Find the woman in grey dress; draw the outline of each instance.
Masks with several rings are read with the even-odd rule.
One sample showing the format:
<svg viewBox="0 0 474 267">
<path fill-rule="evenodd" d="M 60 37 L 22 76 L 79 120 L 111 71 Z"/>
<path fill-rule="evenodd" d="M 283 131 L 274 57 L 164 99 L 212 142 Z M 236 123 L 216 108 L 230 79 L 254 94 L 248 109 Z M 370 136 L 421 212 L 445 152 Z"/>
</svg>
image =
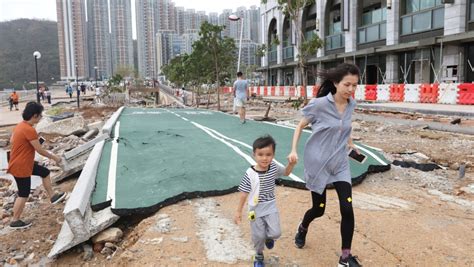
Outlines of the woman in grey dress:
<svg viewBox="0 0 474 267">
<path fill-rule="evenodd" d="M 354 227 L 354 215 L 352 205 L 352 194 L 351 175 L 349 167 L 348 149 L 352 148 L 356 150 L 350 137 L 351 133 L 351 117 L 356 104 L 352 97 L 353 92 L 355 92 L 359 78 L 359 69 L 355 65 L 344 63 L 331 70 L 319 72 L 322 82 L 317 98 L 312 100 L 301 110 L 304 116 L 299 123 L 294 133 L 291 152 L 288 156 L 289 160 L 296 161 L 298 157 L 297 152 L 297 146 L 302 130 L 311 123 L 312 134 L 306 142 L 304 152 L 304 175 L 307 188 L 311 191 L 312 203 L 312 208 L 306 211 L 295 237 L 295 243 L 298 248 L 303 248 L 309 225 L 314 219 L 320 217 L 324 214 L 326 203 L 326 188 L 327 184 L 333 184 L 338 194 L 341 216 L 342 255 L 339 260 L 339 266 L 360 266 L 355 256 L 350 253 Z"/>
</svg>

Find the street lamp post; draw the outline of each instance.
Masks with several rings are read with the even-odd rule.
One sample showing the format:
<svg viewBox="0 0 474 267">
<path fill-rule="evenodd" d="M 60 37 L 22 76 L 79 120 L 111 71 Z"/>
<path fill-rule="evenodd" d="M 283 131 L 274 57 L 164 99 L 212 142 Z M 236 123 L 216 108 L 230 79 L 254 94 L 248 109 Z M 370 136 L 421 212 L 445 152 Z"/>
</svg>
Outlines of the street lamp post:
<svg viewBox="0 0 474 267">
<path fill-rule="evenodd" d="M 239 48 L 238 61 L 237 72 L 241 71 L 240 70 L 241 51 L 242 46 L 243 28 L 243 18 L 235 15 L 230 15 L 228 18 L 229 20 L 234 21 L 241 21 L 241 28 L 240 35 Z"/>
<path fill-rule="evenodd" d="M 37 97 L 37 103 L 40 103 L 40 99 L 39 86 L 38 75 L 37 60 L 41 58 L 41 53 L 39 51 L 35 51 L 33 54 L 34 58 L 35 58 L 35 62 L 36 78 L 36 85 L 37 89 L 36 93 Z"/>
<path fill-rule="evenodd" d="M 80 90 L 79 92 L 78 81 L 78 66 L 76 63 L 75 67 L 76 77 L 76 87 L 77 103 L 77 107 L 79 110 L 80 106 L 79 100 L 80 100 L 79 94 Z"/>
<path fill-rule="evenodd" d="M 94 66 L 95 72 L 95 87 L 97 87 L 97 83 L 98 71 L 98 67 L 96 66 Z"/>
</svg>

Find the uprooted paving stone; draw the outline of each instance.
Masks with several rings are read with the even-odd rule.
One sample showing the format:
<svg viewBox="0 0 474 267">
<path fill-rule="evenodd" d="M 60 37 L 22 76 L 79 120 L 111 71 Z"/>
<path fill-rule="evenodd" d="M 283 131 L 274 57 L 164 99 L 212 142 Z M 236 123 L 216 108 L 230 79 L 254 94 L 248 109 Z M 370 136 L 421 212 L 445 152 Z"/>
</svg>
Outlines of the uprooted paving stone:
<svg viewBox="0 0 474 267">
<path fill-rule="evenodd" d="M 111 227 L 101 232 L 92 238 L 92 242 L 95 243 L 118 242 L 121 238 L 122 238 L 123 234 L 122 230 L 118 228 L 114 227 Z"/>
<path fill-rule="evenodd" d="M 64 136 L 76 135 L 80 135 L 86 133 L 88 129 L 85 121 L 83 117 L 79 116 L 74 117 L 54 122 L 49 118 L 45 118 L 39 122 L 36 128 L 37 132 L 39 133 L 52 134 L 56 134 Z"/>
<path fill-rule="evenodd" d="M 242 234 L 239 228 L 231 220 L 217 215 L 221 212 L 219 212 L 215 201 L 211 199 L 203 199 L 196 201 L 195 206 L 199 229 L 197 234 L 203 243 L 206 250 L 207 260 L 231 264 L 235 263 L 240 260 L 247 260 L 254 254 L 248 242 L 242 238 Z"/>
</svg>

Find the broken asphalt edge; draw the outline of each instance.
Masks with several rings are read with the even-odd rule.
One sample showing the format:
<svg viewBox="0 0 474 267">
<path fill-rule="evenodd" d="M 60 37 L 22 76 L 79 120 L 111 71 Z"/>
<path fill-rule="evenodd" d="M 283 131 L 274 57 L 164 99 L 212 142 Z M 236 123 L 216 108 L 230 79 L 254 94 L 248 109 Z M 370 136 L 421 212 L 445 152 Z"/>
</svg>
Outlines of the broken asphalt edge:
<svg viewBox="0 0 474 267">
<path fill-rule="evenodd" d="M 93 212 L 90 205 L 90 198 L 95 186 L 95 182 L 98 166 L 101 156 L 105 140 L 102 140 L 95 144 L 89 156 L 69 198 L 66 204 L 63 212 L 65 220 L 63 224 L 57 239 L 48 255 L 49 258 L 54 258 L 61 253 L 75 246 L 88 240 L 93 236 L 111 225 L 120 218 L 116 215 L 108 208 L 97 212 Z M 110 137 L 111 130 L 124 108 L 122 105 L 109 119 L 101 131 Z"/>
<path fill-rule="evenodd" d="M 437 110 L 433 109 L 412 108 L 396 107 L 387 107 L 380 105 L 375 104 L 357 103 L 357 109 L 364 110 L 384 112 L 399 112 L 411 114 L 417 113 L 429 115 L 439 115 L 459 117 L 465 117 L 470 118 L 474 117 L 474 112 L 464 111 Z"/>
</svg>

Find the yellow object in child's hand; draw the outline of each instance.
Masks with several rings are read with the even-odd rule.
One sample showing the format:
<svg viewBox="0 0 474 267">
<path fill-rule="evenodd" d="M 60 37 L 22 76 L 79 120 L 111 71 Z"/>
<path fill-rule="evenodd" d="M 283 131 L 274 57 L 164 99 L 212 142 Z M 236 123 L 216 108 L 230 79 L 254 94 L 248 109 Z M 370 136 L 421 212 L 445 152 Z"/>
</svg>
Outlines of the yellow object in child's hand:
<svg viewBox="0 0 474 267">
<path fill-rule="evenodd" d="M 255 221 L 256 217 L 255 211 L 249 211 L 248 216 L 249 221 Z"/>
</svg>

